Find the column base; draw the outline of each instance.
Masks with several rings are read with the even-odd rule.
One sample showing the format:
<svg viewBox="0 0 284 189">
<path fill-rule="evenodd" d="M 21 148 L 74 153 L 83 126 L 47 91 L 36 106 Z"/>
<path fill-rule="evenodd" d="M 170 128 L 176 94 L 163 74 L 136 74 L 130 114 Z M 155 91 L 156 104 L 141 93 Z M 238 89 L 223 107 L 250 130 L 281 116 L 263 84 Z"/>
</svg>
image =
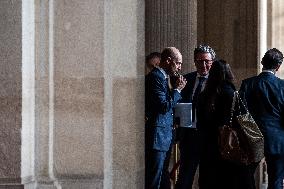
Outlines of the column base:
<svg viewBox="0 0 284 189">
<path fill-rule="evenodd" d="M 24 185 L 24 189 L 59 189 L 54 181 L 53 182 L 50 178 L 44 177 L 37 178 L 32 176 L 30 176 L 22 178 L 22 184 Z"/>
<path fill-rule="evenodd" d="M 0 188 L 3 189 L 1 188 L 10 189 L 24 189 L 24 185 L 0 185 Z"/>
<path fill-rule="evenodd" d="M 58 183 L 61 187 L 60 189 L 102 189 L 103 187 L 103 180 L 97 179 L 65 179 L 63 180 L 59 180 Z"/>
<path fill-rule="evenodd" d="M 21 178 L 0 178 L 0 189 L 4 188 L 7 189 L 24 189 L 24 185 L 21 184 Z"/>
<path fill-rule="evenodd" d="M 31 183 L 24 184 L 24 189 L 59 189 L 53 184 L 43 184 L 35 182 Z"/>
<path fill-rule="evenodd" d="M 102 189 L 103 187 L 103 180 L 101 179 L 85 179 L 77 178 L 79 179 L 73 178 L 71 179 L 63 179 L 52 181 L 38 181 L 24 182 L 24 188 L 25 189 Z M 23 187 L 21 188 L 18 189 L 23 189 Z"/>
</svg>

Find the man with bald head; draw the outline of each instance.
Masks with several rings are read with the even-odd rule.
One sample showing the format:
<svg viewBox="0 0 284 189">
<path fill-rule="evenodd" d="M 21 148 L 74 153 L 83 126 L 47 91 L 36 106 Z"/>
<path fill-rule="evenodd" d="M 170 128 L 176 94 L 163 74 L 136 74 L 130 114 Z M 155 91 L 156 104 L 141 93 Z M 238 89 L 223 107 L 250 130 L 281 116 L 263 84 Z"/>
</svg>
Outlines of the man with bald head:
<svg viewBox="0 0 284 189">
<path fill-rule="evenodd" d="M 170 184 L 169 177 L 165 176 L 168 169 L 168 162 L 171 150 L 173 134 L 173 108 L 181 98 L 180 92 L 186 86 L 186 80 L 180 75 L 172 86 L 169 81 L 170 76 L 174 75 L 181 70 L 182 60 L 182 56 L 179 50 L 174 47 L 166 47 L 161 54 L 161 61 L 159 67 L 155 67 L 146 77 L 145 82 L 145 114 L 146 118 L 145 137 L 145 189 L 162 189 L 170 188 Z"/>
</svg>

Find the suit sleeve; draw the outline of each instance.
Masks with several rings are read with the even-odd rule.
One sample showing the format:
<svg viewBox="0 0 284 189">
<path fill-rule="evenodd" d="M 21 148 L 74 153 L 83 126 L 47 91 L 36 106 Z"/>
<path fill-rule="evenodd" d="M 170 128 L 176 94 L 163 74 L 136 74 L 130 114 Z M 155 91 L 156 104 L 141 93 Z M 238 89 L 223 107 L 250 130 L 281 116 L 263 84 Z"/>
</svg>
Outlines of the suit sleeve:
<svg viewBox="0 0 284 189">
<path fill-rule="evenodd" d="M 242 97 L 242 94 L 244 94 L 245 88 L 244 82 L 242 81 L 239 91 L 239 93 Z"/>
<path fill-rule="evenodd" d="M 154 106 L 159 113 L 165 113 L 171 110 L 177 103 L 181 98 L 181 96 L 177 90 L 174 90 L 171 92 L 168 91 L 168 87 L 167 84 L 164 79 L 163 79 L 159 77 L 152 77 L 152 79 L 150 83 L 152 90 L 153 94 L 151 95 L 152 97 L 152 102 Z"/>
</svg>

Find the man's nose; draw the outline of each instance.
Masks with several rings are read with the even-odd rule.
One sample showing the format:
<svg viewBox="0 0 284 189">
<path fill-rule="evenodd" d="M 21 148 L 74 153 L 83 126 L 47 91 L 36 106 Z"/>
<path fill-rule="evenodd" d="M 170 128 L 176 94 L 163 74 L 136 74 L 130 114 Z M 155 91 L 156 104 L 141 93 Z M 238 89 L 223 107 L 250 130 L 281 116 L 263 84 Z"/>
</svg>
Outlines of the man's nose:
<svg viewBox="0 0 284 189">
<path fill-rule="evenodd" d="M 181 69 L 181 66 L 180 64 L 177 68 L 180 72 Z"/>
</svg>

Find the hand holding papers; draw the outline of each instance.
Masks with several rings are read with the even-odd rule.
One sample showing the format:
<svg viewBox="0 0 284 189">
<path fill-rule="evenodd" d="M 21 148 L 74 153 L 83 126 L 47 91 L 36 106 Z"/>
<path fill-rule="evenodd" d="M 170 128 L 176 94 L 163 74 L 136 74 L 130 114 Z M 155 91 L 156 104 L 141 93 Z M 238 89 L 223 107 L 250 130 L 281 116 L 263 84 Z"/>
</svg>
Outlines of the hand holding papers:
<svg viewBox="0 0 284 189">
<path fill-rule="evenodd" d="M 175 120 L 179 120 L 179 127 L 183 127 L 192 128 L 192 103 L 178 103 L 175 107 Z"/>
</svg>

